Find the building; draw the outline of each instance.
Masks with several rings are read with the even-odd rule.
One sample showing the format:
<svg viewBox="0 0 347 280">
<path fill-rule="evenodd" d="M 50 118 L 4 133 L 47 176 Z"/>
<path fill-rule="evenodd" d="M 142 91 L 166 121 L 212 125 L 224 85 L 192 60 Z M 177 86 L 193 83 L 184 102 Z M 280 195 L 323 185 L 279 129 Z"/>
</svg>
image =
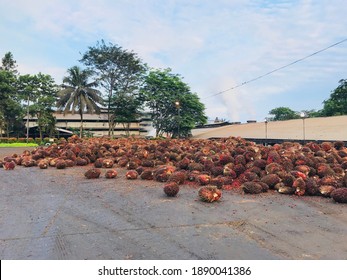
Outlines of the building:
<svg viewBox="0 0 347 280">
<path fill-rule="evenodd" d="M 103 111 L 102 113 L 98 114 L 89 114 L 87 113 L 83 114 L 83 129 L 86 135 L 96 137 L 108 136 L 109 127 L 108 122 L 108 118 L 107 111 Z M 81 122 L 80 119 L 80 115 L 77 113 L 73 114 L 69 113 L 64 114 L 61 112 L 52 113 L 56 119 L 56 128 L 58 136 L 66 136 L 74 133 L 78 134 L 79 132 Z M 141 136 L 147 136 L 148 132 L 152 129 L 150 116 L 145 113 L 139 119 L 130 123 L 130 135 Z M 113 136 L 118 137 L 126 135 L 126 131 L 124 126 L 120 123 L 117 123 L 113 130 Z M 30 117 L 29 119 L 30 137 L 36 137 L 35 129 L 37 126 L 37 117 Z M 26 126 L 27 119 L 26 116 L 23 120 Z"/>
</svg>

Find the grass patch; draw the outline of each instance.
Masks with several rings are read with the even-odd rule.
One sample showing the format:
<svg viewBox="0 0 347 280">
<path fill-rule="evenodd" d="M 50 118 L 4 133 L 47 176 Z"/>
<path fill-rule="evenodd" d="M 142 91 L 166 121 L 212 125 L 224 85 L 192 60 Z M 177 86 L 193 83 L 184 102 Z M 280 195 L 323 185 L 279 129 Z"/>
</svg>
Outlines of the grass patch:
<svg viewBox="0 0 347 280">
<path fill-rule="evenodd" d="M 37 147 L 38 145 L 39 144 L 31 143 L 27 143 L 29 144 L 25 143 L 0 143 L 0 148 L 5 147 Z"/>
</svg>

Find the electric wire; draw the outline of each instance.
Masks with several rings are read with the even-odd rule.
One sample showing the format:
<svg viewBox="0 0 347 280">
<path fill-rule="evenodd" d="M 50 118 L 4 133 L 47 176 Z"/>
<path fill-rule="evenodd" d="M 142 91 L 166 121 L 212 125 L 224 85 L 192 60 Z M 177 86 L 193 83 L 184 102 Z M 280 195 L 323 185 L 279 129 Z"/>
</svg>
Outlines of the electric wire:
<svg viewBox="0 0 347 280">
<path fill-rule="evenodd" d="M 322 49 L 315 52 L 302 58 L 296 60 L 290 63 L 280 67 L 261 75 L 254 78 L 241 83 L 233 87 L 227 89 L 208 96 L 204 98 L 210 98 L 216 96 L 243 86 L 250 83 L 260 79 L 266 76 L 273 74 L 273 73 L 281 70 L 288 67 L 300 62 L 329 49 L 343 43 L 347 41 L 347 38 L 346 38 L 342 40 Z"/>
</svg>

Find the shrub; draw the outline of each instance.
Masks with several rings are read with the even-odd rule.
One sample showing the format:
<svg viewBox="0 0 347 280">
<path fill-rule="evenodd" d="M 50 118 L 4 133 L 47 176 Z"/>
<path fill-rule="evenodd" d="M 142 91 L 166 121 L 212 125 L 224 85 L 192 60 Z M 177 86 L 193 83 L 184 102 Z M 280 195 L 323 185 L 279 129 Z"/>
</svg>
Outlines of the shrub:
<svg viewBox="0 0 347 280">
<path fill-rule="evenodd" d="M 11 143 L 9 144 L 16 143 L 17 142 L 17 138 L 16 138 L 10 137 L 12 138 L 8 138 L 8 142 L 6 143 Z"/>
</svg>

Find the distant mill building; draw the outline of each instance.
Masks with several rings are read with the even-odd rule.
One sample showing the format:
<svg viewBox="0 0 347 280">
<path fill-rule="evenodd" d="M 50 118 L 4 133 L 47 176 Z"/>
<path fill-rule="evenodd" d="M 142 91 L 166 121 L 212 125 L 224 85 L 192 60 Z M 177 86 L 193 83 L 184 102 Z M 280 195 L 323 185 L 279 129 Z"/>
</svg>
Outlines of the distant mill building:
<svg viewBox="0 0 347 280">
<path fill-rule="evenodd" d="M 89 136 L 97 137 L 108 136 L 109 132 L 108 115 L 106 110 L 98 114 L 93 114 L 83 113 L 83 132 Z M 75 113 L 75 114 L 68 113 L 64 114 L 58 111 L 53 114 L 56 119 L 56 137 L 65 137 L 79 133 L 81 123 L 79 114 Z M 151 119 L 149 114 L 144 113 L 139 119 L 131 122 L 129 127 L 130 135 L 146 137 L 152 128 L 151 123 Z M 35 138 L 40 136 L 37 128 L 37 118 L 29 116 L 29 136 Z M 112 129 L 114 137 L 120 137 L 125 135 L 126 131 L 122 123 L 116 123 Z M 23 120 L 26 126 L 27 120 L 26 116 Z"/>
</svg>

